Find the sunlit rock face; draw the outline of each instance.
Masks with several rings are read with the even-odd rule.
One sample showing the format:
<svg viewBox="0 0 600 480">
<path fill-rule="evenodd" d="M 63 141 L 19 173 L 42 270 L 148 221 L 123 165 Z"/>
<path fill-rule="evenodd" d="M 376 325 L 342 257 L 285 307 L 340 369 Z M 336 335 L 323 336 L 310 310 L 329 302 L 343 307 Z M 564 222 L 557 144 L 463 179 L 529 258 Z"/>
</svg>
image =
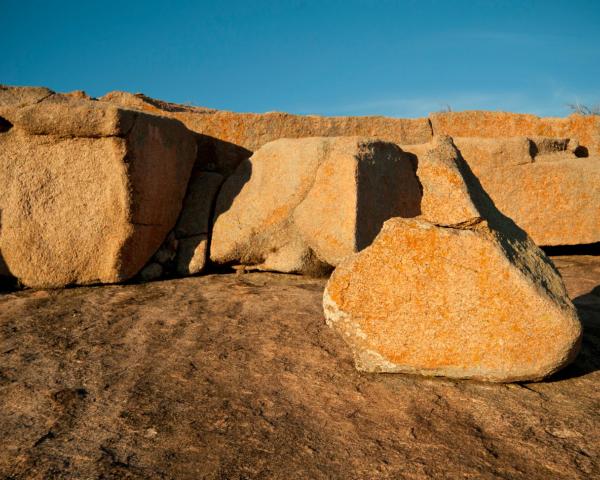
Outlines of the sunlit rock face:
<svg viewBox="0 0 600 480">
<path fill-rule="evenodd" d="M 59 287 L 72 284 L 109 283 L 125 280 L 136 274 L 159 246 L 177 220 L 192 166 L 196 158 L 196 143 L 192 134 L 179 121 L 126 109 L 78 96 L 56 94 L 46 89 L 9 88 L 1 87 L 0 92 L 0 117 L 6 127 L 0 134 L 0 254 L 3 273 L 17 278 L 22 284 L 32 287 Z"/>
</svg>

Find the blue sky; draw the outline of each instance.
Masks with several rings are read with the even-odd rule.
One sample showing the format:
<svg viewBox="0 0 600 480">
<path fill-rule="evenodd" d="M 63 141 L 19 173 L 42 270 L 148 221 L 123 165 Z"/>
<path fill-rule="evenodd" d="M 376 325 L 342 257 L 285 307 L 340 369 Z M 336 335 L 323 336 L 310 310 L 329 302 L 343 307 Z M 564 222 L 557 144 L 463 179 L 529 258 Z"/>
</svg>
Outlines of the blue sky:
<svg viewBox="0 0 600 480">
<path fill-rule="evenodd" d="M 0 55 L 0 84 L 44 85 L 58 91 L 81 89 L 96 97 L 115 89 L 142 93 L 166 100 L 237 111 L 285 111 L 304 114 L 418 116 L 450 106 L 453 110 L 486 109 L 536 113 L 540 115 L 567 115 L 566 103 L 577 102 L 592 105 L 600 103 L 600 0 L 538 1 L 329 0 L 233 1 L 54 1 L 0 0 L 0 27 L 3 51 Z"/>
</svg>

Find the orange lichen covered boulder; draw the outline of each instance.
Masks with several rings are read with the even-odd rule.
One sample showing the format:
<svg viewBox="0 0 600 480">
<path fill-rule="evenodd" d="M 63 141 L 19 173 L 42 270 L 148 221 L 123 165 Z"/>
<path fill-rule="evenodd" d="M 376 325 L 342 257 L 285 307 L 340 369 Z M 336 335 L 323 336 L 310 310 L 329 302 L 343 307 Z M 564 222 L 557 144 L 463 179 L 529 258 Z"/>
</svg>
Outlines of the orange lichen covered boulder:
<svg viewBox="0 0 600 480">
<path fill-rule="evenodd" d="M 581 326 L 558 273 L 548 259 L 530 242 L 494 230 L 484 221 L 461 227 L 441 226 L 419 219 L 396 219 L 388 220 L 372 245 L 339 265 L 328 282 L 324 296 L 324 307 L 327 323 L 341 333 L 352 349 L 358 370 L 374 372 L 398 372 L 497 381 L 539 380 L 555 372 L 570 362 L 578 351 L 581 334 Z"/>
</svg>

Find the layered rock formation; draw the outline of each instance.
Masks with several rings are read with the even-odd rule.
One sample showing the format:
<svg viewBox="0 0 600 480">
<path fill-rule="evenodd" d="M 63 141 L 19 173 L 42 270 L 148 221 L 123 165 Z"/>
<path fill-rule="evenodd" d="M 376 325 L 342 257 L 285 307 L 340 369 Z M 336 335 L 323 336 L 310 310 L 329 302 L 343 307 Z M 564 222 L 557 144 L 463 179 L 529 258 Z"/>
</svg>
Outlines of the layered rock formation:
<svg viewBox="0 0 600 480">
<path fill-rule="evenodd" d="M 3 127 L 0 136 L 0 248 L 4 273 L 18 278 L 24 285 L 34 287 L 57 287 L 72 284 L 107 283 L 123 281 L 135 275 L 160 245 L 177 220 L 190 173 L 196 157 L 196 144 L 192 134 L 178 121 L 125 109 L 106 103 L 57 94 L 46 89 L 4 88 L 0 88 L 0 115 Z"/>
<path fill-rule="evenodd" d="M 105 143 L 121 142 L 130 137 L 133 119 L 151 123 L 157 135 L 173 136 L 167 131 L 176 123 L 163 117 L 177 118 L 193 131 L 192 140 L 186 140 L 184 150 L 197 148 L 196 170 L 205 174 L 210 171 L 228 175 L 263 145 L 281 137 L 362 135 L 400 144 L 405 155 L 412 152 L 415 165 L 427 151 L 434 132 L 458 135 L 456 143 L 467 161 L 501 211 L 511 217 L 541 245 L 561 245 L 600 242 L 600 198 L 598 182 L 600 133 L 597 118 L 574 115 L 565 119 L 545 119 L 529 115 L 488 112 L 468 112 L 433 114 L 429 118 L 412 120 L 377 117 L 325 117 L 292 115 L 281 113 L 253 114 L 227 112 L 173 104 L 138 95 L 116 92 L 108 94 L 99 101 L 93 101 L 81 91 L 60 95 L 44 88 L 2 88 L 1 92 L 4 115 L 0 115 L 0 135 L 15 144 L 18 130 L 28 137 L 22 140 L 61 139 L 61 145 L 83 141 L 100 157 Z M 139 257 L 125 273 L 116 275 L 103 274 L 96 280 L 86 274 L 86 282 L 130 277 L 143 258 L 154 254 L 145 279 L 168 273 L 188 274 L 203 271 L 210 229 L 208 225 L 203 232 L 168 236 L 159 249 L 154 239 L 144 248 L 131 247 Z M 155 184 L 133 189 L 133 193 L 144 189 L 153 193 L 139 196 L 140 205 L 148 201 L 173 206 L 166 216 L 171 224 L 179 213 L 180 194 L 176 194 L 173 201 L 165 200 L 173 192 L 158 188 L 159 168 L 170 169 L 169 161 L 151 167 L 146 176 Z M 166 237 L 162 227 L 165 219 L 152 218 L 154 207 L 146 208 L 141 221 L 132 220 L 138 227 L 162 232 L 155 237 Z M 210 205 L 218 185 L 186 203 L 187 207 L 198 201 Z M 175 174 L 179 190 L 185 187 L 183 177 Z M 0 271 L 7 273 L 6 261 L 0 258 Z M 80 283 L 79 274 L 73 272 L 71 282 Z M 144 156 L 158 152 L 156 148 L 150 146 Z M 141 165 L 141 153 L 137 152 L 135 164 Z M 34 149 L 49 148 L 47 141 L 44 147 L 28 145 Z M 128 153 L 123 155 L 130 170 Z M 311 209 L 323 202 L 316 200 Z M 359 224 L 368 216 L 362 215 Z"/>
<path fill-rule="evenodd" d="M 454 137 L 473 137 L 492 138 L 515 137 L 548 137 L 576 139 L 580 144 L 577 152 L 579 156 L 600 155 L 600 116 L 594 115 L 582 115 L 574 114 L 564 118 L 540 117 L 529 114 L 519 114 L 504 112 L 480 111 L 433 113 L 429 116 L 434 134 L 445 134 Z"/>
<path fill-rule="evenodd" d="M 313 115 L 294 115 L 278 112 L 271 112 L 262 114 L 229 112 L 206 108 L 175 104 L 154 99 L 143 95 L 117 91 L 106 94 L 101 100 L 144 111 L 177 118 L 193 131 L 253 152 L 264 144 L 279 138 L 297 138 L 313 136 L 366 136 L 404 145 L 428 143 L 434 135 L 448 135 L 454 137 L 502 138 L 507 137 L 548 137 L 576 139 L 580 144 L 577 150 L 577 156 L 600 155 L 600 117 L 574 114 L 564 118 L 539 117 L 535 115 L 487 111 L 475 111 L 432 113 L 428 118 L 404 119 L 375 116 L 353 117 L 324 117 Z M 224 152 L 217 146 L 215 161 L 226 169 L 236 162 L 229 158 L 237 156 L 231 152 Z"/>
<path fill-rule="evenodd" d="M 371 246 L 342 262 L 331 276 L 324 294 L 324 309 L 327 323 L 340 332 L 353 351 L 358 370 L 377 372 L 399 372 L 498 381 L 538 380 L 555 372 L 573 360 L 578 351 L 582 332 L 577 315 L 556 269 L 529 237 L 510 220 L 497 211 L 447 138 L 428 154 L 430 170 L 436 171 L 432 207 L 424 210 L 420 219 L 389 219 Z M 428 197 L 428 189 L 424 186 L 423 199 Z"/>
<path fill-rule="evenodd" d="M 174 104 L 153 99 L 140 94 L 135 95 L 125 92 L 112 92 L 105 95 L 101 100 L 136 109 L 176 118 L 184 123 L 189 129 L 202 135 L 200 148 L 212 159 L 214 169 L 225 174 L 231 173 L 243 159 L 247 158 L 255 151 L 267 143 L 280 138 L 358 136 L 375 138 L 399 144 L 416 144 L 428 142 L 433 137 L 429 119 L 401 119 L 378 116 L 352 117 L 325 117 L 314 115 L 295 115 L 279 112 L 272 112 L 261 114 L 232 112 Z"/>
</svg>

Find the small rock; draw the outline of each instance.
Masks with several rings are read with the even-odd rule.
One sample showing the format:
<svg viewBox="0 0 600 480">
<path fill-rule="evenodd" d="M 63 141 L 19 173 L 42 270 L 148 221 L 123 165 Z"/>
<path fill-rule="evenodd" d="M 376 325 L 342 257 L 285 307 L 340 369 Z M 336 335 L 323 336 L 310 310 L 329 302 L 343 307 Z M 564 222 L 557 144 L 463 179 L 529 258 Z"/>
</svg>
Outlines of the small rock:
<svg viewBox="0 0 600 480">
<path fill-rule="evenodd" d="M 164 246 L 158 250 L 153 257 L 155 261 L 161 264 L 165 264 L 174 259 L 176 254 L 176 250 Z"/>
<path fill-rule="evenodd" d="M 151 281 L 157 279 L 161 277 L 163 273 L 163 267 L 158 263 L 153 262 L 144 267 L 140 273 L 140 278 L 144 281 Z"/>
<path fill-rule="evenodd" d="M 179 241 L 179 245 L 176 262 L 177 266 L 177 273 L 181 275 L 191 275 L 199 273 L 203 271 L 207 262 L 208 250 L 207 235 L 205 234 L 182 239 Z"/>
</svg>

